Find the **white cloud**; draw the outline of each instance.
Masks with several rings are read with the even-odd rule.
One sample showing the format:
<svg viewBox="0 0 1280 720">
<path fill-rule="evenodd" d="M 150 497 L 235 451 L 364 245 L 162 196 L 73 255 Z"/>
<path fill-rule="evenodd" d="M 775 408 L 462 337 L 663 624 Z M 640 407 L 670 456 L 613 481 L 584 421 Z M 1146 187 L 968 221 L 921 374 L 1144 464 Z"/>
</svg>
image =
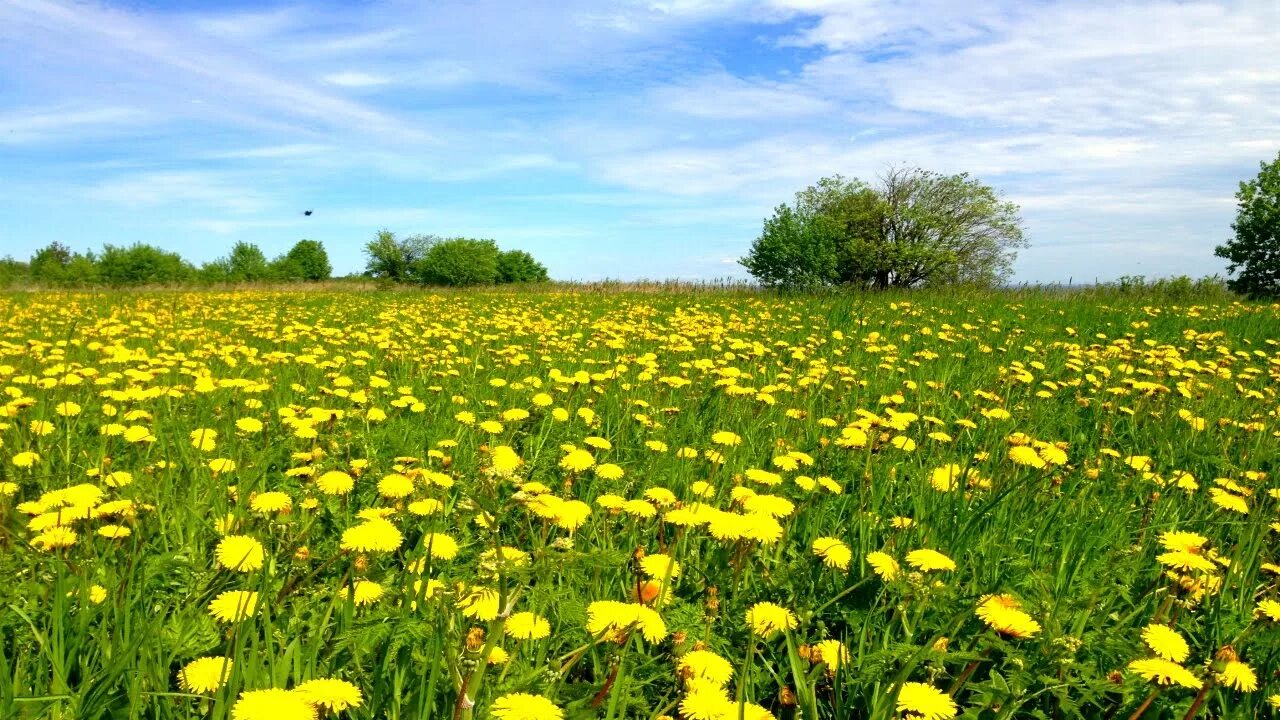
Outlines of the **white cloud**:
<svg viewBox="0 0 1280 720">
<path fill-rule="evenodd" d="M 321 78 L 327 83 L 345 87 L 370 87 L 388 84 L 391 80 L 385 76 L 356 71 L 344 71 L 325 75 Z"/>
<path fill-rule="evenodd" d="M 191 171 L 137 173 L 119 177 L 97 183 L 88 189 L 86 194 L 91 199 L 134 208 L 151 208 L 175 204 L 203 208 L 211 207 L 234 213 L 250 213 L 262 211 L 272 205 L 272 199 L 259 190 L 248 186 L 225 174 Z"/>
<path fill-rule="evenodd" d="M 19 144 L 76 139 L 103 133 L 136 128 L 146 123 L 149 117 L 145 112 L 134 108 L 122 107 L 87 108 L 70 106 L 24 110 L 0 114 L 0 144 Z"/>
<path fill-rule="evenodd" d="M 794 85 L 770 81 L 752 81 L 735 77 L 724 72 L 694 79 L 683 84 L 660 87 L 652 91 L 653 101 L 666 110 L 698 118 L 743 120 L 748 119 L 763 119 L 775 122 L 781 119 L 817 115 L 831 112 L 835 105 L 805 89 Z"/>
</svg>

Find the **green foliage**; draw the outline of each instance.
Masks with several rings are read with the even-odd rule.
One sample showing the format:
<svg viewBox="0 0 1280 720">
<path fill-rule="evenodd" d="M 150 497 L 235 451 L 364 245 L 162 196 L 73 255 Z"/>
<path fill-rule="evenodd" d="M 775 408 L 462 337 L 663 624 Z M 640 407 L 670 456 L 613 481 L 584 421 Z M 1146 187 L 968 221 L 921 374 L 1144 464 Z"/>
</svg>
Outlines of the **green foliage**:
<svg viewBox="0 0 1280 720">
<path fill-rule="evenodd" d="M 268 279 L 271 275 L 271 267 L 261 249 L 250 243 L 240 241 L 235 244 L 227 257 L 212 261 L 201 267 L 199 275 L 202 280 L 210 282 L 252 282 Z"/>
<path fill-rule="evenodd" d="M 367 259 L 365 276 L 396 282 L 411 282 L 414 269 L 432 247 L 440 239 L 432 235 L 413 235 L 400 240 L 390 230 L 383 229 L 363 248 Z"/>
<path fill-rule="evenodd" d="M 98 281 L 99 273 L 95 257 L 92 253 L 81 254 L 73 252 L 66 246 L 56 241 L 34 253 L 26 267 L 30 279 L 41 284 L 53 286 L 82 286 L 92 284 Z"/>
<path fill-rule="evenodd" d="M 522 250 L 508 250 L 499 253 L 497 261 L 498 276 L 496 282 L 503 283 L 548 282 L 549 276 L 546 267 L 535 259 L 530 253 Z"/>
<path fill-rule="evenodd" d="M 1215 249 L 1215 255 L 1229 261 L 1228 272 L 1235 276 L 1227 281 L 1232 290 L 1251 297 L 1275 297 L 1280 295 L 1280 153 L 1274 161 L 1260 164 L 1259 175 L 1254 179 L 1240 184 L 1236 197 L 1238 206 L 1236 220 L 1232 226 L 1235 236 Z"/>
<path fill-rule="evenodd" d="M 304 239 L 297 242 L 287 253 L 276 258 L 270 265 L 270 274 L 273 279 L 283 280 L 323 281 L 330 278 L 332 270 L 327 254 L 322 243 L 314 240 Z"/>
<path fill-rule="evenodd" d="M 765 220 L 762 235 L 754 241 L 750 253 L 740 261 L 755 278 L 767 287 L 787 289 L 810 289 L 834 283 L 837 278 L 839 236 L 836 221 L 824 216 L 806 218 L 785 204 L 776 207 L 774 216 Z"/>
<path fill-rule="evenodd" d="M 178 254 L 142 243 L 137 243 L 126 248 L 107 244 L 97 262 L 97 274 L 101 282 L 115 287 L 150 284 L 166 284 L 188 281 L 195 277 L 195 269 Z"/>
<path fill-rule="evenodd" d="M 268 276 L 269 270 L 268 262 L 263 252 L 255 245 L 241 241 L 234 245 L 228 258 L 228 271 L 229 279 L 234 282 L 250 282 L 264 279 Z"/>
<path fill-rule="evenodd" d="M 434 235 L 414 235 L 398 240 L 393 232 L 383 229 L 363 248 L 367 259 L 365 276 L 392 282 L 414 282 L 418 284 L 460 286 L 500 283 L 543 282 L 548 280 L 547 268 L 527 252 L 519 250 L 499 251 L 494 241 L 465 238 L 443 239 Z"/>
<path fill-rule="evenodd" d="M 468 238 L 451 238 L 434 242 L 424 256 L 414 264 L 410 276 L 420 283 L 430 285 L 464 286 L 494 284 L 498 278 L 498 260 L 500 253 L 494 241 Z"/>
<path fill-rule="evenodd" d="M 31 258 L 28 265 L 31 276 L 34 280 L 51 284 L 60 284 L 63 279 L 63 271 L 70 262 L 72 257 L 72 252 L 68 247 L 58 242 L 54 242 L 38 250 Z"/>
<path fill-rule="evenodd" d="M 779 205 L 741 263 L 765 286 L 792 289 L 837 285 L 883 289 L 955 284 L 994 286 L 1009 276 L 1017 248 L 1026 246 L 1016 204 L 1002 200 L 994 189 L 965 174 L 944 175 L 915 168 L 891 168 L 875 186 L 837 176 L 826 178 L 797 194 L 794 206 Z"/>
<path fill-rule="evenodd" d="M 15 259 L 10 256 L 6 256 L 0 259 L 0 286 L 10 286 L 29 278 L 29 268 L 28 264 Z"/>
</svg>

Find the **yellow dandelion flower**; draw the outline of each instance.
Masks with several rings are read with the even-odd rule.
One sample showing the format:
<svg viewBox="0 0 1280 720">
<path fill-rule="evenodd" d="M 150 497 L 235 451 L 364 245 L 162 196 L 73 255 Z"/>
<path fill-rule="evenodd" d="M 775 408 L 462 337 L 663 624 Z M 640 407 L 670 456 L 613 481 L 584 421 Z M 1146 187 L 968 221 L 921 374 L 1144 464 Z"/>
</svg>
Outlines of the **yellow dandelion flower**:
<svg viewBox="0 0 1280 720">
<path fill-rule="evenodd" d="M 260 569 L 264 563 L 264 548 L 255 538 L 243 535 L 227 535 L 220 540 L 215 551 L 217 564 L 221 567 L 242 572 L 251 572 Z"/>
<path fill-rule="evenodd" d="M 708 682 L 694 683 L 681 701 L 679 707 L 681 716 L 687 720 L 726 720 L 738 718 L 738 704 L 731 700 L 723 688 Z"/>
<path fill-rule="evenodd" d="M 256 494 L 250 502 L 250 509 L 256 513 L 265 514 L 277 512 L 284 512 L 290 510 L 292 506 L 292 499 L 287 493 L 279 491 L 270 491 Z"/>
<path fill-rule="evenodd" d="M 1017 464 L 1039 469 L 1046 468 L 1048 464 L 1032 447 L 1025 445 L 1019 445 L 1010 448 L 1008 454 L 1010 460 Z"/>
<path fill-rule="evenodd" d="M 821 558 L 826 566 L 843 570 L 848 570 L 852 559 L 852 551 L 846 544 L 837 538 L 829 537 L 822 537 L 813 541 L 812 550 L 816 556 Z"/>
<path fill-rule="evenodd" d="M 1255 610 L 1255 614 L 1260 617 L 1264 617 L 1274 622 L 1280 623 L 1280 602 L 1272 599 L 1265 599 L 1258 602 Z"/>
<path fill-rule="evenodd" d="M 403 541 L 403 536 L 395 525 L 384 519 L 370 519 L 343 532 L 341 539 L 340 547 L 344 550 L 360 552 L 392 552 L 399 548 Z"/>
<path fill-rule="evenodd" d="M 210 615 L 220 621 L 229 623 L 252 617 L 256 614 L 259 596 L 258 592 L 248 591 L 226 591 L 217 596 L 208 606 Z"/>
<path fill-rule="evenodd" d="M 1143 641 L 1157 656 L 1178 663 L 1184 662 L 1189 655 L 1190 650 L 1186 641 L 1175 629 L 1161 624 L 1151 624 L 1142 630 Z"/>
<path fill-rule="evenodd" d="M 179 685 L 183 690 L 201 694 L 211 694 L 224 685 L 230 676 L 233 663 L 232 659 L 224 657 L 203 657 L 192 661 L 183 667 L 178 674 Z"/>
<path fill-rule="evenodd" d="M 268 689 L 242 692 L 231 710 L 231 720 L 316 720 L 316 709 L 302 694 L 282 689 Z"/>
<path fill-rule="evenodd" d="M 1017 638 L 1029 638 L 1040 632 L 1041 626 L 1029 615 L 1021 610 L 1018 602 L 1009 595 L 997 595 L 984 598 L 979 604 L 976 613 L 981 620 L 994 630 L 1004 635 Z"/>
<path fill-rule="evenodd" d="M 899 563 L 891 556 L 881 551 L 874 551 L 867 554 L 865 559 L 872 568 L 875 573 L 884 581 L 892 581 L 900 574 L 901 570 Z"/>
<path fill-rule="evenodd" d="M 719 687 L 725 687 L 732 678 L 734 671 L 732 664 L 722 657 L 708 650 L 694 650 L 681 655 L 677 662 L 680 676 L 688 680 L 703 680 L 708 681 Z"/>
<path fill-rule="evenodd" d="M 356 580 L 350 588 L 343 588 L 340 597 L 344 599 L 351 596 L 356 606 L 363 606 L 372 604 L 381 598 L 385 591 L 382 585 L 376 582 L 365 580 Z"/>
<path fill-rule="evenodd" d="M 541 695 L 517 692 L 504 695 L 495 699 L 490 708 L 490 714 L 497 720 L 563 720 L 564 712 L 549 699 Z"/>
<path fill-rule="evenodd" d="M 40 455 L 31 451 L 25 451 L 14 454 L 10 459 L 12 464 L 17 467 L 24 468 L 29 468 L 33 466 L 41 460 Z"/>
<path fill-rule="evenodd" d="M 1176 684 L 1191 689 L 1199 689 L 1203 682 L 1190 671 L 1177 663 L 1161 658 L 1146 658 L 1131 662 L 1128 666 L 1129 670 L 1147 680 L 1162 685 Z"/>
<path fill-rule="evenodd" d="M 191 431 L 189 435 L 192 446 L 199 450 L 207 452 L 216 449 L 217 430 L 201 428 Z"/>
<path fill-rule="evenodd" d="M 595 464 L 595 460 L 589 451 L 581 449 L 575 449 L 568 452 L 565 457 L 561 459 L 559 466 L 564 469 L 573 472 L 579 472 L 587 470 Z"/>
<path fill-rule="evenodd" d="M 959 711 L 957 704 L 949 695 L 926 683 L 914 682 L 905 682 L 899 690 L 896 705 L 897 710 L 913 720 L 949 720 L 957 715 Z"/>
<path fill-rule="evenodd" d="M 625 473 L 621 467 L 612 463 L 604 463 L 595 467 L 594 472 L 597 477 L 606 480 L 616 480 L 622 478 Z"/>
<path fill-rule="evenodd" d="M 423 544 L 427 548 L 429 556 L 437 559 L 450 560 L 456 557 L 459 550 L 459 546 L 456 540 L 447 534 L 439 533 L 430 533 L 423 540 Z"/>
<path fill-rule="evenodd" d="M 1235 660 L 1227 662 L 1217 677 L 1220 683 L 1242 692 L 1252 692 L 1258 689 L 1257 676 L 1251 667 L 1243 662 Z"/>
<path fill-rule="evenodd" d="M 714 444 L 731 447 L 741 444 L 743 438 L 735 433 L 727 431 L 718 431 L 711 434 L 711 440 Z"/>
<path fill-rule="evenodd" d="M 293 692 L 303 697 L 308 703 L 333 713 L 339 712 L 352 708 L 360 707 L 364 701 L 360 689 L 353 684 L 343 680 L 328 678 L 321 678 L 307 681 L 298 685 Z"/>
<path fill-rule="evenodd" d="M 632 628 L 638 629 L 643 637 L 651 643 L 660 642 L 667 634 L 667 628 L 665 623 L 655 610 L 644 605 L 614 601 L 597 601 L 591 603 L 587 609 L 588 618 L 587 629 L 594 636 L 603 636 L 605 640 L 619 640 Z"/>
<path fill-rule="evenodd" d="M 796 618 L 790 610 L 771 602 L 759 602 L 746 611 L 746 622 L 755 634 L 765 638 L 772 636 L 779 631 L 792 629 L 796 627 Z"/>
<path fill-rule="evenodd" d="M 69 547 L 75 544 L 78 534 L 71 528 L 56 526 L 44 530 L 31 540 L 32 545 L 44 550 Z"/>
<path fill-rule="evenodd" d="M 458 606 L 465 616 L 483 621 L 487 621 L 495 619 L 500 611 L 499 604 L 499 594 L 496 590 L 485 587 L 476 587 L 459 597 Z"/>
<path fill-rule="evenodd" d="M 413 493 L 414 489 L 414 483 L 412 479 L 401 474 L 393 473 L 385 476 L 379 481 L 378 486 L 379 494 L 386 498 L 393 499 L 397 499 L 405 497 Z"/>
<path fill-rule="evenodd" d="M 344 495 L 350 492 L 354 485 L 354 479 L 346 473 L 341 471 L 333 470 L 324 473 L 317 478 L 315 482 L 320 491 L 327 495 Z"/>
<path fill-rule="evenodd" d="M 548 637 L 550 633 L 550 624 L 546 619 L 532 612 L 526 612 L 513 613 L 504 625 L 504 632 L 510 637 L 521 640 L 536 640 Z"/>
<path fill-rule="evenodd" d="M 927 572 L 936 570 L 951 571 L 956 569 L 956 564 L 951 558 L 935 550 L 929 549 L 920 549 L 909 552 L 906 556 L 907 563 L 916 569 Z"/>
</svg>

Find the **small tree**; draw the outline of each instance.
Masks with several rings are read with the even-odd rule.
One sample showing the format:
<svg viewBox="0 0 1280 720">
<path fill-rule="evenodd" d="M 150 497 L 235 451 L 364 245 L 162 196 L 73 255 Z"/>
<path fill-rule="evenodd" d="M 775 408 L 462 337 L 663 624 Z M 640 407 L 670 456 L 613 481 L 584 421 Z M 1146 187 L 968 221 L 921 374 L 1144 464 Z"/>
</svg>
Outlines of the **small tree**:
<svg viewBox="0 0 1280 720">
<path fill-rule="evenodd" d="M 70 249 L 65 245 L 56 241 L 36 251 L 31 258 L 28 265 L 31 278 L 37 282 L 52 285 L 62 284 L 67 266 L 71 263 L 73 255 Z"/>
<path fill-rule="evenodd" d="M 399 282 L 409 281 L 415 267 L 439 239 L 432 235 L 414 235 L 398 241 L 393 232 L 385 229 L 378 232 L 375 238 L 365 245 L 364 251 L 367 258 L 365 274 L 371 277 Z"/>
<path fill-rule="evenodd" d="M 25 281 L 30 279 L 29 263 L 20 261 L 15 259 L 11 256 L 4 256 L 0 261 L 0 286 L 7 286 Z"/>
<path fill-rule="evenodd" d="M 500 253 L 494 241 L 468 238 L 451 238 L 434 243 L 425 255 L 413 267 L 411 275 L 417 281 L 424 284 L 458 286 L 494 284 L 498 277 L 498 258 Z"/>
<path fill-rule="evenodd" d="M 1280 153 L 1274 161 L 1261 163 L 1259 175 L 1253 180 L 1241 183 L 1236 195 L 1238 209 L 1236 219 L 1232 226 L 1234 237 L 1214 250 L 1216 255 L 1229 261 L 1228 273 L 1235 276 L 1228 279 L 1228 285 L 1232 290 L 1255 298 L 1280 296 Z"/>
<path fill-rule="evenodd" d="M 269 264 L 266 257 L 260 248 L 254 244 L 241 241 L 234 245 L 227 259 L 227 267 L 228 279 L 233 282 L 250 282 L 263 280 L 268 276 Z"/>
<path fill-rule="evenodd" d="M 549 280 L 549 275 L 545 266 L 537 261 L 530 253 L 520 250 L 507 250 L 499 253 L 497 260 L 497 283 L 545 282 Z"/>
<path fill-rule="evenodd" d="M 317 281 L 330 279 L 332 269 L 327 254 L 321 242 L 305 239 L 299 241 L 286 253 L 276 258 L 270 265 L 271 277 L 282 280 L 294 280 Z"/>
</svg>

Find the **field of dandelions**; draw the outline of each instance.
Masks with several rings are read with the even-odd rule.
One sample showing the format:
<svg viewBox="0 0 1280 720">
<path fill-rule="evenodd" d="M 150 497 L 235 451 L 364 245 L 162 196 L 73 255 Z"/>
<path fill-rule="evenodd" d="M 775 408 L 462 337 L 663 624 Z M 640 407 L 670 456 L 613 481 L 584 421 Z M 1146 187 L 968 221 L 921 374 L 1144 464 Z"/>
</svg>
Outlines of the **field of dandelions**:
<svg viewBox="0 0 1280 720">
<path fill-rule="evenodd" d="M 1204 306 L 1138 299 L 1040 294 L 796 297 L 735 293 L 242 293 L 6 294 L 0 305 L 0 718 L 282 720 L 843 719 L 1267 717 L 1280 705 L 1280 306 L 1229 302 Z"/>
</svg>

